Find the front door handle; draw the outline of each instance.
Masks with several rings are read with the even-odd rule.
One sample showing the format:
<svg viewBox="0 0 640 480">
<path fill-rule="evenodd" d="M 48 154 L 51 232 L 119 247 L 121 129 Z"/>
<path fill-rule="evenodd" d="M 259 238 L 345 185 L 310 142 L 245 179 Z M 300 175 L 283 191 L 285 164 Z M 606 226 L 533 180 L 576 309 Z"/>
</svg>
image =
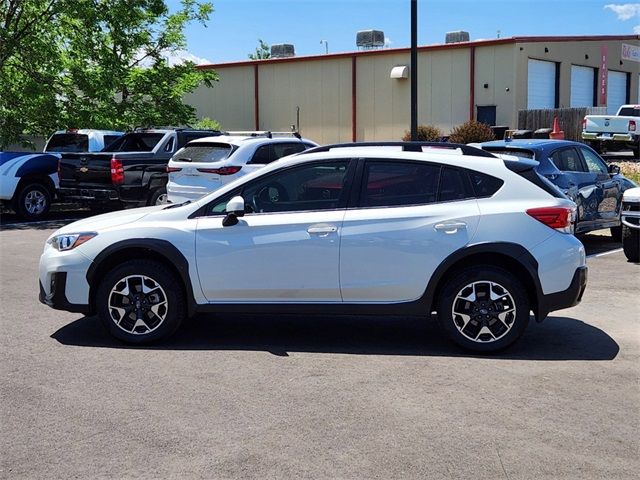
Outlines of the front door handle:
<svg viewBox="0 0 640 480">
<path fill-rule="evenodd" d="M 452 234 L 456 233 L 460 229 L 464 229 L 467 225 L 463 222 L 446 222 L 444 223 L 439 223 L 434 226 L 435 230 L 439 231 L 443 231 L 447 234 Z"/>
<path fill-rule="evenodd" d="M 329 235 L 329 234 L 337 232 L 337 227 L 333 225 L 319 225 L 317 226 L 312 226 L 307 229 L 307 232 L 312 235 L 325 236 Z"/>
</svg>

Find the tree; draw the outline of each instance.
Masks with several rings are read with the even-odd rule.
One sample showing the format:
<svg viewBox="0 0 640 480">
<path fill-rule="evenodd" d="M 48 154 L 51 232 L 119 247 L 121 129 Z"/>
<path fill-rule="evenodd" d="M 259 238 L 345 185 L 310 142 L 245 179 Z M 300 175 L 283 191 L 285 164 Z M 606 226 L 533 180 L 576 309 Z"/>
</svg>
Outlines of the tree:
<svg viewBox="0 0 640 480">
<path fill-rule="evenodd" d="M 256 49 L 255 53 L 247 55 L 249 58 L 253 60 L 266 59 L 271 58 L 270 46 L 261 39 L 258 39 L 259 44 Z"/>
<path fill-rule="evenodd" d="M 189 124 L 195 120 L 195 108 L 183 103 L 183 95 L 203 84 L 210 88 L 217 79 L 215 71 L 198 69 L 193 62 L 170 63 L 167 57 L 178 53 L 187 46 L 183 28 L 190 22 L 206 23 L 213 8 L 210 3 L 193 0 L 182 0 L 179 11 L 170 13 L 164 0 L 0 0 L 10 7 L 0 13 L 0 26 L 5 27 L 0 34 L 0 148 L 15 141 L 24 133 L 46 135 L 58 128 L 76 127 L 125 129 L 137 126 Z"/>
</svg>

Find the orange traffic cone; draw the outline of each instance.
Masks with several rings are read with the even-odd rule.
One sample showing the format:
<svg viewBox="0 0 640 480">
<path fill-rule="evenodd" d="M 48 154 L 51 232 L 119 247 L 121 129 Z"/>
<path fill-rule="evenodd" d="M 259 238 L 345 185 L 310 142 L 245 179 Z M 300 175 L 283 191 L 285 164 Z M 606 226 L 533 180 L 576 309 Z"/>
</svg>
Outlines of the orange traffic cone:
<svg viewBox="0 0 640 480">
<path fill-rule="evenodd" d="M 549 135 L 550 139 L 556 139 L 560 140 L 565 139 L 565 135 L 563 130 L 562 132 L 560 129 L 558 118 L 554 116 L 553 125 L 553 129 L 550 133 Z"/>
</svg>

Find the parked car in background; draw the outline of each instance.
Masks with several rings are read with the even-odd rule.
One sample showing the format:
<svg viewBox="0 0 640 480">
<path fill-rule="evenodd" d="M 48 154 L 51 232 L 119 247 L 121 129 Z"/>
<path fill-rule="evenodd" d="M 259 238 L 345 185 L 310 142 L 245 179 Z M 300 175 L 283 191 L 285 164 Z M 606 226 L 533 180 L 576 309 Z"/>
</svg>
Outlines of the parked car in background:
<svg viewBox="0 0 640 480">
<path fill-rule="evenodd" d="M 43 152 L 28 154 L 24 152 L 0 152 L 0 200 L 5 204 L 11 207 L 17 214 L 26 219 L 37 220 L 46 216 L 57 194 L 58 184 L 58 161 L 62 152 L 95 152 L 101 150 L 123 135 L 123 132 L 88 129 L 70 129 L 55 132 L 47 141 Z"/>
<path fill-rule="evenodd" d="M 636 185 L 622 175 L 617 165 L 609 165 L 591 148 L 579 142 L 560 140 L 535 139 L 537 140 L 509 140 L 486 142 L 479 145 L 483 150 L 499 154 L 509 154 L 532 159 L 537 161 L 536 171 L 554 184 L 577 205 L 577 218 L 575 228 L 575 234 L 586 233 L 594 230 L 609 228 L 615 241 L 621 241 L 621 228 L 620 215 L 623 191 Z"/>
<path fill-rule="evenodd" d="M 242 176 L 252 172 L 280 158 L 297 153 L 318 145 L 293 133 L 269 132 L 225 132 L 225 135 L 212 138 L 202 138 L 189 143 L 172 157 L 167 168 L 169 176 L 167 187 L 168 201 L 172 203 L 180 203 L 190 200 L 195 200 Z"/>
<path fill-rule="evenodd" d="M 622 105 L 615 115 L 588 115 L 583 118 L 583 126 L 582 139 L 588 142 L 591 147 L 598 152 L 611 149 L 616 150 L 628 148 L 634 152 L 636 158 L 640 159 L 640 105 Z"/>
<path fill-rule="evenodd" d="M 622 240 L 624 253 L 628 260 L 634 262 L 640 262 L 640 188 L 633 188 L 625 191 L 623 197 L 621 218 L 622 224 Z"/>
<path fill-rule="evenodd" d="M 172 155 L 190 141 L 199 138 L 220 135 L 219 131 L 183 128 L 157 129 L 136 129 L 126 134 L 100 152 L 91 154 L 75 153 L 63 153 L 60 162 L 59 170 L 60 180 L 60 193 L 63 198 L 83 204 L 94 209 L 132 207 L 166 203 L 167 164 Z"/>
<path fill-rule="evenodd" d="M 428 318 L 434 310 L 444 331 L 457 345 L 481 353 L 507 348 L 523 334 L 532 310 L 539 322 L 550 312 L 578 304 L 586 287 L 587 271 L 584 246 L 570 233 L 576 205 L 534 171 L 535 161 L 505 161 L 479 149 L 456 144 L 371 143 L 323 146 L 279 160 L 192 203 L 161 206 L 107 214 L 69 224 L 48 237 L 40 263 L 40 300 L 53 308 L 98 315 L 109 333 L 122 341 L 137 344 L 159 341 L 173 335 L 184 319 L 199 312 L 313 312 L 370 315 L 415 315 Z"/>
</svg>

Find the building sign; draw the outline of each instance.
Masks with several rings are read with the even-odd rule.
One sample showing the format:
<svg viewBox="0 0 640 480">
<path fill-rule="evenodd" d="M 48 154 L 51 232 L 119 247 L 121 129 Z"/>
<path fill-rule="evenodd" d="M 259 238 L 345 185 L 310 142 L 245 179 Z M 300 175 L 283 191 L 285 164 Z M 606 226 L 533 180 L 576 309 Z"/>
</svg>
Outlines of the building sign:
<svg viewBox="0 0 640 480">
<path fill-rule="evenodd" d="M 600 65 L 599 92 L 599 105 L 607 105 L 607 86 L 608 70 L 607 66 L 608 48 L 606 45 L 602 45 L 600 55 Z"/>
<path fill-rule="evenodd" d="M 633 45 L 627 44 L 622 44 L 622 54 L 621 58 L 624 60 L 628 60 L 638 62 L 640 62 L 640 46 Z"/>
</svg>

